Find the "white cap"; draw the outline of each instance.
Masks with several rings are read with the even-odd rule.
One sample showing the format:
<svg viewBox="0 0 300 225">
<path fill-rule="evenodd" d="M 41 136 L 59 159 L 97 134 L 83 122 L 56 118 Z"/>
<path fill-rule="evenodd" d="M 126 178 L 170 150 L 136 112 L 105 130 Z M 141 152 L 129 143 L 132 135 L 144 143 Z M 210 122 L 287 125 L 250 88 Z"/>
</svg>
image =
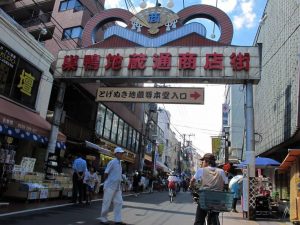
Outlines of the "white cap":
<svg viewBox="0 0 300 225">
<path fill-rule="evenodd" d="M 114 150 L 115 155 L 117 153 L 124 153 L 124 150 L 120 147 L 116 147 Z"/>
</svg>

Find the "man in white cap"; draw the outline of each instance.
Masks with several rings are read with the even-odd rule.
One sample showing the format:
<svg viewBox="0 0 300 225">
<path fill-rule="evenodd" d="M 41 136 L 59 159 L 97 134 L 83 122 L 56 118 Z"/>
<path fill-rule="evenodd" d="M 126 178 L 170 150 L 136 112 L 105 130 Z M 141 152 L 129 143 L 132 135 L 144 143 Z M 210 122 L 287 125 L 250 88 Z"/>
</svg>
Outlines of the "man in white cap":
<svg viewBox="0 0 300 225">
<path fill-rule="evenodd" d="M 121 160 L 123 156 L 124 150 L 120 147 L 116 147 L 114 150 L 115 158 L 108 163 L 104 173 L 104 178 L 105 180 L 103 189 L 104 191 L 102 207 L 100 222 L 102 224 L 108 225 L 109 223 L 107 217 L 111 203 L 113 202 L 114 214 L 114 218 L 115 224 L 120 225 L 127 225 L 122 222 L 122 217 L 121 213 L 123 201 L 122 196 L 121 182 L 122 180 L 122 171 Z"/>
</svg>

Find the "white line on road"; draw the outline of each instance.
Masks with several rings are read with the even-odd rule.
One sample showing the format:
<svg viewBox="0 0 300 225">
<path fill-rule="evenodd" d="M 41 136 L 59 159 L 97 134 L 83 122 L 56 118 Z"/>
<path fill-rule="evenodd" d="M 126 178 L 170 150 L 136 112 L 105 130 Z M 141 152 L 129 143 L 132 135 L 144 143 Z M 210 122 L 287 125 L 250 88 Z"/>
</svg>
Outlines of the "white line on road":
<svg viewBox="0 0 300 225">
<path fill-rule="evenodd" d="M 74 205 L 74 203 L 65 203 L 67 204 L 63 204 L 51 206 L 44 207 L 32 209 L 24 210 L 13 212 L 0 214 L 0 217 L 2 217 L 14 215 L 25 213 L 38 211 L 43 210 L 56 208 L 63 207 L 67 206 Z M 102 201 L 102 197 L 101 199 L 97 199 L 91 201 L 93 202 L 100 201 Z M 128 195 L 123 195 L 123 197 L 127 197 L 132 195 L 134 194 L 126 194 Z"/>
</svg>

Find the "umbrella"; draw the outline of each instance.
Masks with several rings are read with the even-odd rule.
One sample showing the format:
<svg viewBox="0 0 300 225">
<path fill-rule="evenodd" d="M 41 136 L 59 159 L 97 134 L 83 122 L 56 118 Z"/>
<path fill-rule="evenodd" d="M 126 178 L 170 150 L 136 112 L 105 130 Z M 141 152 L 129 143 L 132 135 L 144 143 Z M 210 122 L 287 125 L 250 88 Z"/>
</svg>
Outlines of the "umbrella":
<svg viewBox="0 0 300 225">
<path fill-rule="evenodd" d="M 231 189 L 231 188 L 236 182 L 240 181 L 243 177 L 243 175 L 238 175 L 234 176 L 230 181 L 229 184 L 229 189 Z"/>
<path fill-rule="evenodd" d="M 280 165 L 281 163 L 273 159 L 264 157 L 257 157 L 255 160 L 255 166 L 258 167 L 270 167 L 275 166 L 275 167 Z M 248 162 L 250 161 L 246 160 L 242 162 L 237 166 L 239 167 L 243 167 L 250 163 Z"/>
</svg>

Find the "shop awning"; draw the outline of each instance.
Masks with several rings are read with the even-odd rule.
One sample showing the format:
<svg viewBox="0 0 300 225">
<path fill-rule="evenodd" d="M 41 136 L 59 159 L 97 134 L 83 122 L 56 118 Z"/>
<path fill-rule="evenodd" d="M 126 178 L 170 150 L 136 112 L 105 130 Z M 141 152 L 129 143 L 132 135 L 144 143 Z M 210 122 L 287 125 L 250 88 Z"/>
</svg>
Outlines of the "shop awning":
<svg viewBox="0 0 300 225">
<path fill-rule="evenodd" d="M 51 124 L 43 118 L 38 114 L 26 108 L 20 106 L 2 98 L 0 98 L 0 122 L 1 128 L 0 133 L 4 133 L 15 137 L 25 139 L 42 142 L 48 142 L 48 138 L 50 135 L 51 128 Z M 58 137 L 58 141 L 59 145 L 65 145 L 62 143 L 66 141 L 66 136 L 59 131 Z"/>
<path fill-rule="evenodd" d="M 292 166 L 294 162 L 300 155 L 300 149 L 290 149 L 289 148 L 288 153 L 286 157 L 279 167 L 279 169 L 283 170 L 287 170 L 288 169 Z"/>
<path fill-rule="evenodd" d="M 99 153 L 109 156 L 112 156 L 112 154 L 110 150 L 103 148 L 98 145 L 88 141 L 85 141 L 86 148 L 87 147 L 88 147 L 96 150 L 100 152 Z"/>
<path fill-rule="evenodd" d="M 172 170 L 170 169 L 169 169 L 166 165 L 159 161 L 156 161 L 156 167 L 157 169 L 161 169 L 165 172 L 169 172 Z"/>
</svg>

